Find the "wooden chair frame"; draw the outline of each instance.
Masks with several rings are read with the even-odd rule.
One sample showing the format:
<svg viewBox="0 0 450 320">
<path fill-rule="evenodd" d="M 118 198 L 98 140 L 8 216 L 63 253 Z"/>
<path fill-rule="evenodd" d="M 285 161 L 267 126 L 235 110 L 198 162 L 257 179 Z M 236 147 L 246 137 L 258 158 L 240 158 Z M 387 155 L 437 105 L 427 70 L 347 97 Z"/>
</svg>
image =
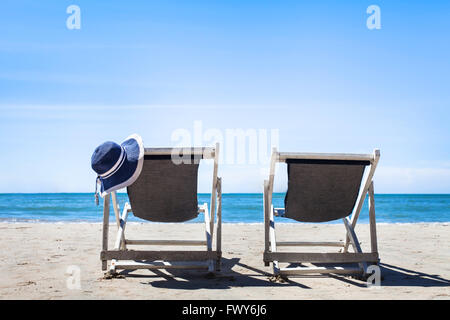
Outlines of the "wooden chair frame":
<svg viewBox="0 0 450 320">
<path fill-rule="evenodd" d="M 265 244 L 263 260 L 267 267 L 272 262 L 275 275 L 294 275 L 316 273 L 325 273 L 348 274 L 358 273 L 367 277 L 367 264 L 379 264 L 376 229 L 373 177 L 380 157 L 380 151 L 376 148 L 372 154 L 341 154 L 319 153 L 292 153 L 278 152 L 274 147 L 271 158 L 269 179 L 264 181 L 264 210 Z M 357 199 L 350 218 L 346 217 L 342 219 L 346 230 L 346 242 L 276 242 L 274 215 L 284 213 L 284 208 L 274 208 L 272 204 L 273 188 L 276 163 L 284 163 L 288 159 L 329 160 L 345 160 L 370 161 L 370 165 L 366 168 Z M 367 193 L 369 197 L 369 213 L 371 248 L 371 252 L 367 253 L 362 252 L 358 239 L 354 230 Z M 276 248 L 283 246 L 303 246 L 336 247 L 341 248 L 341 252 L 322 253 L 300 252 L 279 252 Z M 341 267 L 289 267 L 283 268 L 279 267 L 279 262 L 300 263 L 333 263 L 337 264 L 358 263 L 359 268 Z M 350 243 L 354 252 L 348 252 Z"/>
<path fill-rule="evenodd" d="M 145 155 L 172 155 L 174 151 L 182 150 L 184 156 L 202 156 L 202 159 L 213 159 L 214 163 L 210 210 L 207 203 L 199 206 L 199 212 L 204 212 L 205 234 L 205 240 L 130 240 L 125 237 L 125 228 L 128 215 L 133 210 L 129 203 L 125 203 L 121 216 L 116 191 L 104 196 L 102 250 L 100 256 L 102 263 L 102 270 L 107 270 L 108 261 L 111 260 L 109 271 L 114 274 L 118 269 L 134 270 L 139 269 L 163 269 L 178 268 L 191 269 L 206 268 L 211 272 L 215 270 L 220 272 L 221 252 L 221 242 L 222 224 L 221 209 L 222 205 L 221 178 L 217 176 L 218 170 L 219 146 L 218 142 L 214 148 L 145 148 Z M 132 245 L 171 246 L 205 246 L 205 251 L 167 250 L 160 250 L 146 251 L 128 249 Z M 117 232 L 115 243 L 113 250 L 108 250 L 109 220 L 111 198 L 116 220 Z M 213 250 L 213 242 L 214 230 L 216 234 L 216 250 Z M 217 210 L 217 224 L 215 224 L 215 214 Z"/>
</svg>

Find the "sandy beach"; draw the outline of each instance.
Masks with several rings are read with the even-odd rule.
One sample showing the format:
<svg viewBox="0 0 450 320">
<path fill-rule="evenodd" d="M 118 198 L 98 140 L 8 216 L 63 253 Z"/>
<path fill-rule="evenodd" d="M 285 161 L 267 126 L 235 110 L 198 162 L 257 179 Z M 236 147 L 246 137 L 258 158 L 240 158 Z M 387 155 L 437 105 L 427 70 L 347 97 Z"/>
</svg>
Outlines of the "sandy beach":
<svg viewBox="0 0 450 320">
<path fill-rule="evenodd" d="M 287 282 L 270 282 L 272 267 L 265 267 L 262 261 L 263 241 L 263 224 L 223 224 L 223 256 L 222 271 L 210 278 L 206 271 L 184 270 L 154 271 L 142 270 L 122 273 L 124 277 L 104 280 L 99 257 L 101 246 L 101 223 L 0 223 L 0 237 L 3 247 L 0 253 L 0 299 L 7 299 L 450 299 L 450 227 L 448 223 L 418 224 L 381 224 L 377 226 L 383 279 L 380 288 L 367 288 L 366 283 L 349 277 L 335 276 L 314 276 L 290 277 Z M 163 224 L 129 223 L 126 230 L 127 238 L 164 238 L 181 239 L 196 234 L 201 241 L 203 224 Z M 277 234 L 280 240 L 343 240 L 345 235 L 343 225 L 321 225 L 277 224 Z M 67 285 L 70 265 L 80 269 L 81 287 L 69 289 Z M 368 225 L 359 225 L 356 230 L 362 243 L 363 250 L 368 250 L 369 240 Z M 114 241 L 114 225 L 110 225 L 110 242 Z"/>
</svg>

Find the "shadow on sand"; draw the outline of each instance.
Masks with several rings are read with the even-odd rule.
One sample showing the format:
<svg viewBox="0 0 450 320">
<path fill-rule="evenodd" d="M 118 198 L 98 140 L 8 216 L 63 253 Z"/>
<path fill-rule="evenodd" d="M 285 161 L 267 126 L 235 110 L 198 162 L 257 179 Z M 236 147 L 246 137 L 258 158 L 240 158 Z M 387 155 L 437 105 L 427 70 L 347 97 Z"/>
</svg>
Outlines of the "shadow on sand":
<svg viewBox="0 0 450 320">
<path fill-rule="evenodd" d="M 227 289 L 239 287 L 256 287 L 279 286 L 296 286 L 302 288 L 309 289 L 309 287 L 293 281 L 289 279 L 274 279 L 273 275 L 264 271 L 239 262 L 240 258 L 222 258 L 221 272 L 209 273 L 202 271 L 169 269 L 164 272 L 157 270 L 152 270 L 152 274 L 135 274 L 131 271 L 123 271 L 118 274 L 128 277 L 151 278 L 163 278 L 164 280 L 149 281 L 140 283 L 160 288 L 193 290 L 200 289 Z M 249 270 L 251 273 L 241 273 L 233 270 L 235 266 Z"/>
<path fill-rule="evenodd" d="M 390 265 L 385 263 L 381 263 L 381 271 L 384 276 L 384 280 L 382 282 L 382 286 L 407 286 L 430 287 L 450 287 L 450 280 L 442 278 L 440 275 L 434 274 L 428 274 L 421 272 L 407 269 L 396 266 Z"/>
<path fill-rule="evenodd" d="M 170 269 L 165 272 L 158 270 L 152 270 L 150 274 L 137 274 L 132 271 L 121 271 L 119 275 L 132 278 L 153 279 L 142 283 L 150 285 L 158 288 L 191 290 L 204 289 L 227 289 L 241 287 L 261 287 L 276 286 L 280 287 L 293 286 L 306 289 L 311 289 L 310 287 L 300 283 L 301 280 L 307 278 L 329 277 L 362 288 L 367 287 L 366 282 L 348 276 L 332 275 L 321 275 L 301 276 L 278 279 L 274 278 L 272 274 L 248 265 L 241 263 L 239 258 L 222 258 L 222 267 L 220 272 L 212 273 L 207 273 L 204 271 L 188 270 Z M 381 286 L 388 287 L 402 286 L 421 287 L 450 287 L 450 280 L 442 278 L 440 275 L 432 274 L 428 274 L 391 265 L 384 263 L 380 263 L 382 279 Z M 238 272 L 233 270 L 234 267 L 239 267 L 250 272 Z"/>
<path fill-rule="evenodd" d="M 380 263 L 381 271 L 381 287 L 401 287 L 399 286 L 407 287 L 450 287 L 450 280 L 443 278 L 439 275 L 435 274 L 429 274 L 404 268 L 384 263 Z M 367 286 L 366 282 L 356 281 L 348 277 L 339 277 L 332 275 L 330 276 L 334 278 L 356 286 L 363 287 Z"/>
</svg>

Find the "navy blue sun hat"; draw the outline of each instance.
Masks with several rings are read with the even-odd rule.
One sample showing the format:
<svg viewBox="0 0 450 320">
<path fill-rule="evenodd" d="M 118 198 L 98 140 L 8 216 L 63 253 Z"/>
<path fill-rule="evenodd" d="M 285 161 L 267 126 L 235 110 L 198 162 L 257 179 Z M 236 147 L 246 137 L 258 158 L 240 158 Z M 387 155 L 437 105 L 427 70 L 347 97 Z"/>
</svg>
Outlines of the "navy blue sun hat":
<svg viewBox="0 0 450 320">
<path fill-rule="evenodd" d="M 142 138 L 136 134 L 130 136 L 120 145 L 114 142 L 109 141 L 102 144 L 96 148 L 91 158 L 91 168 L 97 173 L 96 184 L 96 189 L 95 193 L 97 198 L 97 185 L 100 184 L 100 194 L 102 197 L 111 192 L 125 187 L 130 185 L 136 181 L 140 174 L 142 169 L 144 156 L 144 148 Z"/>
</svg>

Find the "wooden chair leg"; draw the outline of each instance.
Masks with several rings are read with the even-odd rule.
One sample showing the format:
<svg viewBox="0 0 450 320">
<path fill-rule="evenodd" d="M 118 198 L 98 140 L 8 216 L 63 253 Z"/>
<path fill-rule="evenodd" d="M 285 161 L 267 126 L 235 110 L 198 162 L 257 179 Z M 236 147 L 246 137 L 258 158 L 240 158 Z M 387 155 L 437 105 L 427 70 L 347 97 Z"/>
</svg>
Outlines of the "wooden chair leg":
<svg viewBox="0 0 450 320">
<path fill-rule="evenodd" d="M 109 227 L 109 223 L 110 203 L 110 196 L 108 193 L 104 198 L 103 219 L 103 225 L 102 246 L 102 250 L 107 252 L 108 248 L 108 243 Z M 105 271 L 107 270 L 107 260 L 102 260 L 102 270 Z"/>
<path fill-rule="evenodd" d="M 221 269 L 221 259 L 222 245 L 221 241 L 222 233 L 222 193 L 221 189 L 222 185 L 222 179 L 219 177 L 217 180 L 217 222 L 216 243 L 216 250 L 218 257 L 216 263 L 216 271 L 220 271 Z"/>
<path fill-rule="evenodd" d="M 375 210 L 374 189 L 373 184 L 373 180 L 369 188 L 369 209 L 370 229 L 371 245 L 371 249 L 372 253 L 378 253 L 377 238 L 376 225 Z"/>
<path fill-rule="evenodd" d="M 124 235 L 128 214 L 130 207 L 131 206 L 127 203 L 126 203 L 123 210 L 122 216 L 120 220 L 119 227 L 117 233 L 116 240 L 114 248 L 114 250 L 124 250 L 125 244 L 125 239 Z M 116 266 L 117 260 L 113 259 L 111 263 L 110 270 L 113 274 L 116 270 Z"/>
<path fill-rule="evenodd" d="M 270 236 L 271 252 L 277 252 L 276 243 L 275 227 L 273 211 L 273 205 L 271 205 L 270 208 Z M 277 275 L 280 273 L 280 270 L 278 261 L 274 260 L 273 262 L 273 266 L 274 274 Z"/>
<path fill-rule="evenodd" d="M 268 210 L 268 187 L 269 181 L 265 179 L 264 183 L 263 196 L 264 226 L 264 244 L 265 244 L 264 248 L 264 252 L 269 252 L 269 240 L 270 242 L 269 235 L 269 230 L 270 220 Z M 264 264 L 265 266 L 269 266 L 271 262 L 265 261 Z"/>
<path fill-rule="evenodd" d="M 210 227 L 211 227 L 210 221 L 210 217 L 207 203 L 206 202 L 203 206 L 204 212 L 205 233 L 206 239 L 206 243 L 207 251 L 212 251 L 212 240 Z M 208 260 L 208 271 L 213 273 L 214 269 L 214 261 L 212 260 Z"/>
<path fill-rule="evenodd" d="M 347 218 L 343 218 L 344 224 L 347 230 L 347 235 L 353 248 L 355 253 L 362 253 L 362 250 L 359 243 L 357 236 L 348 219 Z M 367 263 L 362 261 L 359 265 L 361 269 L 363 275 L 366 275 L 367 271 Z"/>
</svg>

